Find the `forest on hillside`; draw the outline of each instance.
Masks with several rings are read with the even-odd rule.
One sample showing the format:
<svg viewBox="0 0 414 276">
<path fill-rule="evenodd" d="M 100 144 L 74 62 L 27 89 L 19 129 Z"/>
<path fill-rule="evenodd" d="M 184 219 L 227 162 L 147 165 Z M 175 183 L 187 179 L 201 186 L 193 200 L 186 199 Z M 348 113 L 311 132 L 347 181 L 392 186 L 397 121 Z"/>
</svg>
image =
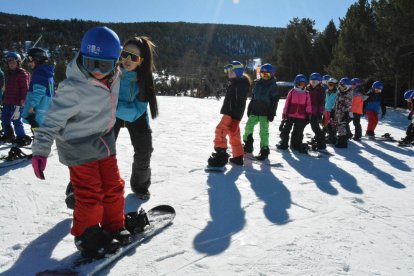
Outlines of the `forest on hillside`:
<svg viewBox="0 0 414 276">
<path fill-rule="evenodd" d="M 269 62 L 277 67 L 277 79 L 291 81 L 299 72 L 308 75 L 313 72 L 332 75 L 338 79 L 345 76 L 363 78 L 367 90 L 374 80 L 382 80 L 385 84 L 384 94 L 388 105 L 401 105 L 403 92 L 414 86 L 414 0 L 359 0 L 350 7 L 337 27 L 332 20 L 321 33 L 316 30 L 314 18 L 293 18 L 285 28 L 271 28 L 236 25 L 150 22 L 142 23 L 106 23 L 74 19 L 68 20 L 56 20 L 40 19 L 35 17 L 0 13 L 0 53 L 9 50 L 24 51 L 24 41 L 35 41 L 42 35 L 39 46 L 49 49 L 56 64 L 56 81 L 61 81 L 64 77 L 65 64 L 79 47 L 83 33 L 93 26 L 105 25 L 115 30 L 123 41 L 132 36 L 139 35 L 149 36 L 157 46 L 156 67 L 166 81 L 169 75 L 179 76 L 179 81 L 167 82 L 162 83 L 160 89 L 167 94 L 176 94 L 185 89 L 195 87 L 214 95 L 224 81 L 222 66 L 231 60 L 239 60 L 246 64 L 254 58 L 261 58 L 262 62 Z"/>
</svg>

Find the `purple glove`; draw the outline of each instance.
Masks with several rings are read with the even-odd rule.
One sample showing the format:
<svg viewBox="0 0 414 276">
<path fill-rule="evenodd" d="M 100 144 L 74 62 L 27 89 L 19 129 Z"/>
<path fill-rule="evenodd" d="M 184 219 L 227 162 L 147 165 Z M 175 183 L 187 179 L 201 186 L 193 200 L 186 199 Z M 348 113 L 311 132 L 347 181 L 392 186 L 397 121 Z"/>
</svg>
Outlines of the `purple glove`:
<svg viewBox="0 0 414 276">
<path fill-rule="evenodd" d="M 34 172 L 37 178 L 41 179 L 45 179 L 43 172 L 45 169 L 47 161 L 47 157 L 41 156 L 33 156 L 32 159 L 32 166 L 34 170 Z"/>
</svg>

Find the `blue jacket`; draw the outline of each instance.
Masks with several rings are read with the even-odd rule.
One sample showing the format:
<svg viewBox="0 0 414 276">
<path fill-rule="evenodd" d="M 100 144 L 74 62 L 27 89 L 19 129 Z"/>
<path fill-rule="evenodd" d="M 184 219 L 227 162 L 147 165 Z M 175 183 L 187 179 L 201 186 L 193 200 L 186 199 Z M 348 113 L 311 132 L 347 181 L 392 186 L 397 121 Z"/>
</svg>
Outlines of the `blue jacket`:
<svg viewBox="0 0 414 276">
<path fill-rule="evenodd" d="M 148 102 L 139 101 L 137 97 L 139 93 L 139 88 L 137 84 L 137 73 L 134 71 L 128 71 L 122 68 L 122 74 L 120 83 L 120 87 L 119 96 L 116 114 L 116 117 L 125 121 L 130 122 L 134 122 L 144 114 L 147 110 Z M 147 124 L 149 122 L 148 115 L 146 115 Z"/>
<path fill-rule="evenodd" d="M 382 100 L 382 96 L 381 93 L 375 93 L 372 89 L 367 92 L 366 96 L 368 96 L 368 98 L 366 99 L 364 104 L 365 106 L 364 112 L 371 111 L 378 113 L 381 111 L 383 116 L 386 112 L 386 108 L 385 105 Z"/>
<path fill-rule="evenodd" d="M 29 85 L 29 89 L 26 98 L 25 105 L 23 111 L 22 116 L 27 123 L 27 119 L 30 114 L 28 112 L 31 106 L 35 111 L 35 119 L 38 124 L 42 125 L 44 121 L 44 117 L 47 110 L 51 102 L 54 95 L 54 66 L 46 64 L 42 64 L 36 67 L 32 75 L 31 81 Z"/>
<path fill-rule="evenodd" d="M 325 90 L 325 111 L 329 111 L 329 112 L 333 110 L 335 104 L 337 92 L 337 88 L 334 88 L 333 92 L 328 89 Z"/>
</svg>

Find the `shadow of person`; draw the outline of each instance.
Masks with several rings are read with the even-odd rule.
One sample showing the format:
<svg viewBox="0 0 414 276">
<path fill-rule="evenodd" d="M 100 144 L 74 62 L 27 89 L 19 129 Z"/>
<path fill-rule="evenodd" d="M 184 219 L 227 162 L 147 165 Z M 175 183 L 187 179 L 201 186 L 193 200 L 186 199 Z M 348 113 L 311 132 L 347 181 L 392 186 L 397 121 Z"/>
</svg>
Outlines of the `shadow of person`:
<svg viewBox="0 0 414 276">
<path fill-rule="evenodd" d="M 324 156 L 320 158 L 311 157 L 305 154 L 297 153 L 284 153 L 283 156 L 286 161 L 300 174 L 304 177 L 313 181 L 320 190 L 325 193 L 334 196 L 338 195 L 338 191 L 332 184 L 333 181 L 339 183 L 342 188 L 352 193 L 358 194 L 362 194 L 363 190 L 358 185 L 356 178 L 344 169 L 340 168 L 329 160 L 329 156 Z"/>
<path fill-rule="evenodd" d="M 245 175 L 251 184 L 251 186 L 257 197 L 265 203 L 264 212 L 266 218 L 271 222 L 280 225 L 285 224 L 289 222 L 289 215 L 287 211 L 291 206 L 291 196 L 290 192 L 283 184 L 280 180 L 275 177 L 271 170 L 271 167 L 267 164 L 268 160 L 263 161 L 260 165 L 260 170 L 255 169 L 252 162 L 248 160 L 245 160 L 245 166 L 246 168 Z"/>
<path fill-rule="evenodd" d="M 137 196 L 133 193 L 129 193 L 125 198 L 125 203 L 124 207 L 125 213 L 126 214 L 130 212 L 139 211 L 139 210 L 141 206 L 145 201 L 142 200 L 137 198 Z"/>
<path fill-rule="evenodd" d="M 51 268 L 61 263 L 61 260 L 56 260 L 51 257 L 54 249 L 58 243 L 62 241 L 62 239 L 70 233 L 72 218 L 67 218 L 57 224 L 52 228 L 31 242 L 22 252 L 11 268 L 1 274 L 4 275 L 34 275 L 36 272 Z M 73 250 L 76 251 L 75 245 L 73 243 Z"/>
<path fill-rule="evenodd" d="M 405 171 L 411 171 L 410 167 L 409 166 L 405 164 L 405 162 L 393 156 L 388 154 L 385 152 L 380 150 L 373 147 L 368 144 L 370 141 L 367 141 L 368 143 L 362 143 L 363 147 L 367 150 L 367 152 L 371 153 L 377 156 L 387 162 L 392 166 L 400 170 Z M 393 151 L 397 153 L 409 156 L 413 156 L 413 151 L 407 148 L 397 146 L 397 143 L 392 143 L 384 141 L 377 141 L 373 140 L 372 142 L 376 142 L 381 147 L 390 151 Z"/>
<path fill-rule="evenodd" d="M 376 166 L 374 164 L 371 160 L 366 158 L 361 155 L 362 151 L 360 147 L 356 150 L 353 149 L 349 150 L 339 150 L 335 153 L 342 156 L 346 159 L 358 165 L 360 168 L 373 175 L 380 181 L 387 185 L 395 188 L 400 189 L 406 188 L 406 186 L 399 182 L 395 180 L 394 176 L 387 173 Z M 369 153 L 371 151 L 379 153 L 375 149 L 365 144 L 364 146 Z M 400 160 L 397 161 L 401 162 Z"/>
<path fill-rule="evenodd" d="M 231 238 L 233 235 L 242 230 L 245 224 L 245 212 L 241 206 L 241 195 L 235 183 L 243 171 L 243 167 L 239 167 L 233 166 L 226 174 L 218 173 L 209 173 L 207 180 L 210 209 L 211 221 L 208 222 L 206 227 L 198 234 L 196 236 L 193 242 L 193 246 L 198 251 L 210 255 L 216 255 L 222 253 L 230 246 Z"/>
<path fill-rule="evenodd" d="M 8 173 L 9 171 L 19 169 L 17 168 L 22 168 L 30 165 L 31 167 L 31 159 L 17 159 L 19 160 L 9 161 L 0 161 L 2 162 L 0 166 L 0 176 L 2 176 Z"/>
</svg>

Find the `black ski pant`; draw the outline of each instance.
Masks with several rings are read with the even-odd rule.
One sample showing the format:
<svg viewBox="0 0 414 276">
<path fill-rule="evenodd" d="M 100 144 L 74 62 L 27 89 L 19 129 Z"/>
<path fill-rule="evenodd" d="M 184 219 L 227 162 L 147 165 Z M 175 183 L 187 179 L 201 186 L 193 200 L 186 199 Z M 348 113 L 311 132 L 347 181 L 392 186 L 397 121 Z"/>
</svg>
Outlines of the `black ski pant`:
<svg viewBox="0 0 414 276">
<path fill-rule="evenodd" d="M 354 138 L 361 138 L 362 136 L 362 129 L 360 121 L 361 115 L 362 114 L 353 113 L 353 124 L 355 128 Z"/>
<path fill-rule="evenodd" d="M 290 132 L 293 126 L 292 136 L 290 142 L 290 147 L 294 149 L 298 149 L 301 147 L 304 135 L 303 136 L 304 129 L 309 121 L 306 119 L 293 118 L 289 117 L 286 121 L 282 131 L 280 135 L 281 140 L 281 144 L 288 145 L 289 137 Z"/>
<path fill-rule="evenodd" d="M 133 192 L 138 193 L 145 192 L 151 184 L 151 174 L 150 161 L 153 150 L 152 143 L 152 131 L 147 122 L 147 114 L 145 113 L 134 122 L 128 122 L 117 118 L 117 120 L 114 127 L 115 137 L 117 139 L 120 129 L 126 127 L 130 135 L 130 139 L 134 150 L 134 155 L 130 182 Z"/>
<path fill-rule="evenodd" d="M 311 128 L 315 135 L 315 137 L 314 137 L 319 147 L 324 147 L 325 145 L 325 134 L 323 130 L 321 129 L 320 124 L 318 118 L 318 116 L 311 116 L 310 123 Z"/>
</svg>

